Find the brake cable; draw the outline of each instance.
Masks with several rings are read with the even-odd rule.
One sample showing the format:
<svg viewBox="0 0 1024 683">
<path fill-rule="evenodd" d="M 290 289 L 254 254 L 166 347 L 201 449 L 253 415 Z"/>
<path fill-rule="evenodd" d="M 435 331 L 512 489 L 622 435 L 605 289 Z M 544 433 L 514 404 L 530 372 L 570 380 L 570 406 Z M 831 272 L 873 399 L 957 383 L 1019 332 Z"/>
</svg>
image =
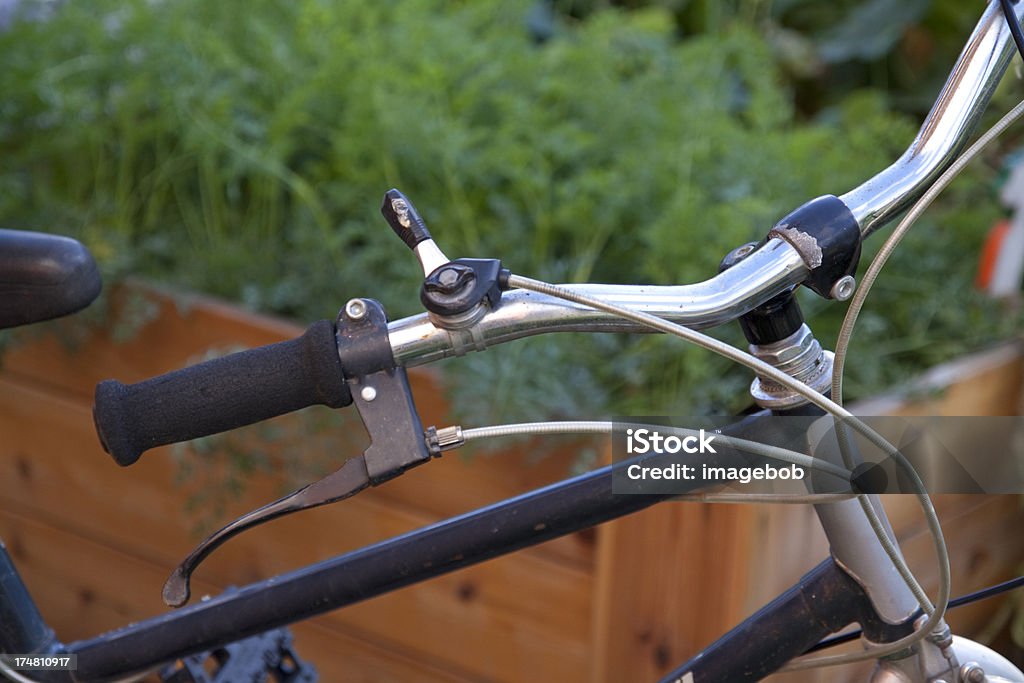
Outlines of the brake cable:
<svg viewBox="0 0 1024 683">
<path fill-rule="evenodd" d="M 866 271 L 857 290 L 851 299 L 837 339 L 833 369 L 833 381 L 831 394 L 836 403 L 842 405 L 843 389 L 843 372 L 854 327 L 867 296 L 882 269 L 895 249 L 915 222 L 931 203 L 982 150 L 1024 114 L 1024 100 L 1001 118 L 994 126 L 987 131 L 946 170 L 915 204 L 884 243 Z"/>
</svg>

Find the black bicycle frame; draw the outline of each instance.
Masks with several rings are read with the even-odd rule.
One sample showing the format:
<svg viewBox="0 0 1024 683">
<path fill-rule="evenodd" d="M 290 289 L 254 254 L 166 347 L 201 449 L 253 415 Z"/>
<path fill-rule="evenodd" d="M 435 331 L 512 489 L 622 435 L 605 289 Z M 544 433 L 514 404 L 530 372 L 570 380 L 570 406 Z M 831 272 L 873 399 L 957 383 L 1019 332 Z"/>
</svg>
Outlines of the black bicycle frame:
<svg viewBox="0 0 1024 683">
<path fill-rule="evenodd" d="M 0 652 L 27 654 L 47 651 L 56 644 L 56 638 L 52 630 L 48 628 L 15 568 L 5 546 L 0 541 Z"/>
<path fill-rule="evenodd" d="M 660 683 L 697 683 L 720 681 L 743 683 L 758 681 L 776 671 L 792 659 L 805 653 L 825 637 L 854 622 L 861 624 L 867 637 L 876 642 L 895 639 L 910 634 L 912 621 L 901 625 L 888 625 L 881 621 L 870 606 L 870 602 L 863 590 L 830 556 L 804 576 L 792 587 L 745 620 L 704 650 L 663 678 Z"/>
</svg>

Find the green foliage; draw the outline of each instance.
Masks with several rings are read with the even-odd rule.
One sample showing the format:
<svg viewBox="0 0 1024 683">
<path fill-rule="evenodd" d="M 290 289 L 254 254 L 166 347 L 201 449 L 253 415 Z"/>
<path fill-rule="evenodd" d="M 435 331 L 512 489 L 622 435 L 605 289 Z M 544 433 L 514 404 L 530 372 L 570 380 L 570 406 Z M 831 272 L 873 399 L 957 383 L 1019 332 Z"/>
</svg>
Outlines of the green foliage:
<svg viewBox="0 0 1024 683">
<path fill-rule="evenodd" d="M 824 35 L 819 43 L 819 49 L 823 60 L 831 63 L 847 61 L 851 59 L 875 60 L 886 56 L 902 37 L 907 28 L 919 20 L 929 4 L 928 0 L 870 0 L 851 11 L 844 21 L 835 25 Z"/>
<path fill-rule="evenodd" d="M 498 256 L 517 273 L 563 281 L 681 283 L 709 278 L 723 253 L 763 234 L 777 218 L 814 195 L 843 192 L 894 160 L 912 137 L 915 125 L 875 91 L 846 92 L 812 121 L 800 120 L 775 44 L 758 32 L 759 3 L 741 3 L 738 15 L 709 3 L 664 3 L 632 12 L 602 7 L 573 22 L 559 21 L 550 41 L 535 45 L 525 28 L 533 2 L 253 0 L 246 2 L 100 0 L 66 4 L 47 22 L 21 23 L 1 37 L 0 212 L 5 224 L 70 233 L 82 237 L 112 272 L 136 272 L 302 319 L 330 316 L 352 295 L 380 298 L 394 318 L 418 310 L 416 262 L 384 225 L 377 210 L 382 192 L 395 185 L 411 196 L 449 256 Z M 531 341 L 447 363 L 460 420 L 467 425 L 533 416 L 625 411 L 690 413 L 737 409 L 747 377 L 715 358 L 666 339 L 564 336 Z M 974 261 L 964 258 L 997 212 L 977 178 L 929 230 L 929 238 L 907 246 L 901 276 L 880 283 L 882 307 L 865 311 L 865 354 L 855 358 L 853 389 L 872 392 L 892 380 L 892 357 L 920 366 L 954 353 L 997 329 L 992 311 L 966 295 Z M 706 31 L 679 39 L 675 14 L 703 6 Z M 835 306 L 815 320 L 822 331 L 837 327 Z"/>
</svg>

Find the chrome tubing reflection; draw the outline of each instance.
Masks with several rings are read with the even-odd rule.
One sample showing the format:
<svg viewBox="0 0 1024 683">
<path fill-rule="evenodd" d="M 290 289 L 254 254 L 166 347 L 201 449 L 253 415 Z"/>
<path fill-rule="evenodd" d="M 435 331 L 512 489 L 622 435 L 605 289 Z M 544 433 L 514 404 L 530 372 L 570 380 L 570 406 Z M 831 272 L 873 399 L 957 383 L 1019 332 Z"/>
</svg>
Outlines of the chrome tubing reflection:
<svg viewBox="0 0 1024 683">
<path fill-rule="evenodd" d="M 918 198 L 927 188 L 955 159 L 965 146 L 1016 50 L 998 1 L 994 0 L 989 4 L 959 57 L 946 83 L 913 142 L 896 162 L 864 183 L 840 197 L 857 219 L 864 238 L 886 224 Z M 1024 2 L 1013 8 L 1019 17 L 1024 15 Z"/>
</svg>

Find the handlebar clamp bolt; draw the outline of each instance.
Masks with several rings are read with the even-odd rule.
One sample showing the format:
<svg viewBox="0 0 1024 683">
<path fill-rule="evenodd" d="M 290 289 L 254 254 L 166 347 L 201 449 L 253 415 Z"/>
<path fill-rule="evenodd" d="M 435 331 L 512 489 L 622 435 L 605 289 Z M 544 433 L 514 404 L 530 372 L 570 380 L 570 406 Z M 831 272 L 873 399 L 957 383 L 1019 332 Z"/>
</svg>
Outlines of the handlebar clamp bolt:
<svg viewBox="0 0 1024 683">
<path fill-rule="evenodd" d="M 721 261 L 719 265 L 719 272 L 723 272 L 744 259 L 756 250 L 760 243 L 756 242 L 748 242 L 730 251 Z"/>
<path fill-rule="evenodd" d="M 364 301 L 361 299 L 355 298 L 346 303 L 345 308 L 346 315 L 352 320 L 360 320 L 367 314 L 367 307 Z"/>
<path fill-rule="evenodd" d="M 845 301 L 851 298 L 856 289 L 856 281 L 854 277 L 849 274 L 838 279 L 834 284 L 830 292 L 832 298 L 839 301 Z"/>
</svg>

